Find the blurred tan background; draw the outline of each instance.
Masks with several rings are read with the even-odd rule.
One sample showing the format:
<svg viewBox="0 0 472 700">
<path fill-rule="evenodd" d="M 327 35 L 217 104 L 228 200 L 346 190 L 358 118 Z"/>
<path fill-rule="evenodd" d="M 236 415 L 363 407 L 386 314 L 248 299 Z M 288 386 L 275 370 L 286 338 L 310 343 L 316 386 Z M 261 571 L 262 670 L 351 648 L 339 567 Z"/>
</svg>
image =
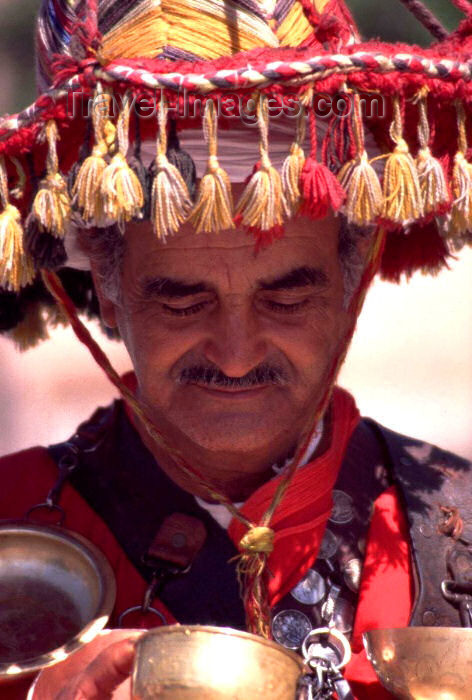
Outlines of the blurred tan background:
<svg viewBox="0 0 472 700">
<path fill-rule="evenodd" d="M 377 281 L 370 292 L 339 383 L 352 391 L 363 414 L 370 415 L 393 429 L 431 441 L 472 459 L 472 253 L 470 249 L 462 252 L 449 270 L 432 279 L 417 275 L 407 284 L 399 286 Z M 90 414 L 98 404 L 105 404 L 115 395 L 107 380 L 89 357 L 87 350 L 76 341 L 70 329 L 57 329 L 47 343 L 20 355 L 10 342 L 0 337 L 0 455 L 32 445 L 61 441 L 71 434 L 79 422 Z M 33 19 L 39 0 L 0 1 L 0 113 L 15 111 L 34 100 L 32 34 Z M 426 43 L 429 37 L 409 15 L 398 0 L 347 0 L 365 35 Z M 117 368 L 123 372 L 131 365 L 121 344 L 109 341 L 92 325 L 92 330 Z M 432 8 L 449 28 L 454 27 L 460 16 L 448 0 L 429 0 L 425 3 Z"/>
</svg>

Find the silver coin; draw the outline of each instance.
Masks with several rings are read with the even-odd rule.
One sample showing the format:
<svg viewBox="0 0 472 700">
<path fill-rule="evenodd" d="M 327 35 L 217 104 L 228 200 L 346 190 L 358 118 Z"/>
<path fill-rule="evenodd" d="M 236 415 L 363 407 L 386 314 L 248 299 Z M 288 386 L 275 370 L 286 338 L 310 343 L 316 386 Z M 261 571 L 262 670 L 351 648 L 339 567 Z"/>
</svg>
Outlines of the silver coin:
<svg viewBox="0 0 472 700">
<path fill-rule="evenodd" d="M 305 576 L 291 591 L 291 595 L 299 602 L 308 605 L 315 605 L 325 597 L 326 593 L 326 585 L 325 581 L 321 575 L 313 569 L 309 569 Z"/>
<path fill-rule="evenodd" d="M 347 562 L 344 568 L 343 574 L 346 585 L 354 592 L 358 591 L 360 584 L 362 569 L 362 563 L 359 559 L 353 558 Z"/>
<path fill-rule="evenodd" d="M 304 640 L 312 629 L 312 624 L 307 615 L 297 610 L 283 610 L 276 615 L 272 621 L 272 633 L 275 641 L 287 648 L 295 650 L 300 648 Z"/>
<path fill-rule="evenodd" d="M 329 520 L 338 524 L 344 524 L 350 522 L 354 516 L 353 499 L 346 493 L 340 490 L 333 490 L 333 508 Z"/>
<path fill-rule="evenodd" d="M 335 626 L 337 630 L 338 630 L 344 634 L 347 634 L 352 631 L 355 611 L 353 605 L 344 599 L 339 597 L 335 602 L 333 611 L 330 623 Z"/>
<path fill-rule="evenodd" d="M 319 552 L 318 557 L 322 559 L 327 560 L 334 556 L 338 548 L 339 540 L 330 529 L 326 529 L 324 535 Z"/>
</svg>

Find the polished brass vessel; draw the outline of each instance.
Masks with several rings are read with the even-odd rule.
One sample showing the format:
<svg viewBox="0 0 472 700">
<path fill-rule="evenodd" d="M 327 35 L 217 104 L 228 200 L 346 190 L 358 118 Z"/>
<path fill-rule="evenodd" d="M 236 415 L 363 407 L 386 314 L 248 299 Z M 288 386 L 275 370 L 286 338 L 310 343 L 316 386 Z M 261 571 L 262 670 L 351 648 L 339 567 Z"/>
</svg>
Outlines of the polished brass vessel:
<svg viewBox="0 0 472 700">
<path fill-rule="evenodd" d="M 398 698 L 412 700 L 470 700 L 472 696 L 472 629 L 439 627 L 413 627 L 397 629 L 374 630 L 364 633 L 364 643 L 368 657 L 383 685 Z"/>
<path fill-rule="evenodd" d="M 275 643 L 254 635 L 227 628 L 200 626 L 174 626 L 157 628 L 147 633 L 138 641 L 133 678 L 133 700 L 162 700 L 220 700 L 224 698 L 234 700 L 260 700 L 267 697 L 273 700 L 294 700 L 298 681 L 303 669 L 303 659 Z"/>
<path fill-rule="evenodd" d="M 113 573 L 103 554 L 85 539 L 60 527 L 39 525 L 22 521 L 1 521 L 0 526 L 0 682 L 31 673 L 62 660 L 92 638 L 105 626 L 115 601 L 115 582 Z"/>
</svg>

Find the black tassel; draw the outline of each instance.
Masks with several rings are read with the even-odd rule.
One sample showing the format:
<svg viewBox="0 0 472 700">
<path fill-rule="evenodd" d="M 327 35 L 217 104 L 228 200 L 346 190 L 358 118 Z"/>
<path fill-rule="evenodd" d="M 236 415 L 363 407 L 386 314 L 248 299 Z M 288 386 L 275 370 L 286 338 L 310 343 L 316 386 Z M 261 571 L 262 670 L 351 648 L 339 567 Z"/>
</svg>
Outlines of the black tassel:
<svg viewBox="0 0 472 700">
<path fill-rule="evenodd" d="M 27 220 L 25 230 L 25 245 L 26 251 L 30 254 L 38 268 L 54 270 L 64 265 L 67 259 L 67 255 L 65 249 L 63 239 L 58 238 L 40 230 L 35 220 L 30 216 Z"/>
<path fill-rule="evenodd" d="M 87 119 L 86 132 L 84 141 L 80 147 L 77 160 L 70 169 L 67 175 L 67 185 L 70 197 L 73 198 L 73 189 L 78 173 L 83 162 L 91 152 L 91 148 L 90 144 L 92 133 L 92 119 Z"/>
<path fill-rule="evenodd" d="M 20 295 L 6 290 L 0 289 L 0 333 L 12 330 L 18 324 L 24 319 L 24 314 L 21 307 L 20 299 Z"/>
<path fill-rule="evenodd" d="M 196 192 L 196 166 L 190 154 L 186 151 L 181 149 L 177 132 L 176 121 L 172 119 L 169 122 L 169 129 L 167 155 L 169 162 L 177 168 L 182 176 L 187 186 L 191 198 L 194 200 Z"/>
</svg>

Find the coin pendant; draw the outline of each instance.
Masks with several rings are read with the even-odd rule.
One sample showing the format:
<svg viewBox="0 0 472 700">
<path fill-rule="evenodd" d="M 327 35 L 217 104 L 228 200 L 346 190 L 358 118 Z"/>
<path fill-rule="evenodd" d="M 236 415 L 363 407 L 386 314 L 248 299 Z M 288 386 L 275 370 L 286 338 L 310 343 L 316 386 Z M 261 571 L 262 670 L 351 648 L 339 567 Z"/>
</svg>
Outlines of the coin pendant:
<svg viewBox="0 0 472 700">
<path fill-rule="evenodd" d="M 338 524 L 344 524 L 350 522 L 354 516 L 353 499 L 347 494 L 340 490 L 333 490 L 333 508 L 329 520 Z"/>
<path fill-rule="evenodd" d="M 325 597 L 326 593 L 326 585 L 325 581 L 321 575 L 313 569 L 309 569 L 304 577 L 291 591 L 291 595 L 300 603 L 308 605 L 315 605 Z"/>
<path fill-rule="evenodd" d="M 272 633 L 275 641 L 287 648 L 295 650 L 300 648 L 304 640 L 312 628 L 312 624 L 307 615 L 297 610 L 284 610 L 275 615 L 272 621 Z"/>
</svg>

